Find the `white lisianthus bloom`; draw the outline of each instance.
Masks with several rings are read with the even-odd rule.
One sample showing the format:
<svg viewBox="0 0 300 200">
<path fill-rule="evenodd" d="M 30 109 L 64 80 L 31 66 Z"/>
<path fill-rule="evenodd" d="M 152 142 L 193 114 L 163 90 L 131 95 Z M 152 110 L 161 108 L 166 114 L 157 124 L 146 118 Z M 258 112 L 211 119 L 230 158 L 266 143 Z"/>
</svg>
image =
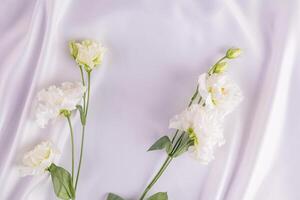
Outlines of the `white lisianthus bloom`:
<svg viewBox="0 0 300 200">
<path fill-rule="evenodd" d="M 59 116 L 63 110 L 71 111 L 76 109 L 76 105 L 79 104 L 82 99 L 83 95 L 85 91 L 85 87 L 79 82 L 63 82 L 60 87 L 54 85 L 40 91 L 37 96 L 37 100 L 38 102 L 36 112 L 36 122 L 40 127 L 44 128 L 47 123 L 51 120 L 53 120 Z"/>
<path fill-rule="evenodd" d="M 225 142 L 223 135 L 222 120 L 218 113 L 214 110 L 201 106 L 197 104 L 194 104 L 185 110 L 180 114 L 175 116 L 170 120 L 169 127 L 170 128 L 178 129 L 186 132 L 195 144 L 188 149 L 194 156 L 198 160 L 203 164 L 207 164 L 214 159 L 214 150 L 216 146 L 222 146 Z"/>
<path fill-rule="evenodd" d="M 77 63 L 84 66 L 85 70 L 90 71 L 96 66 L 102 63 L 103 57 L 103 55 L 105 51 L 105 49 L 101 44 L 91 40 L 83 40 L 80 44 L 80 42 L 71 41 L 69 45 L 71 54 Z"/>
<path fill-rule="evenodd" d="M 205 73 L 200 75 L 198 81 L 199 87 L 198 91 L 201 96 L 204 100 L 206 106 L 216 108 L 221 114 L 225 115 L 233 111 L 236 106 L 242 101 L 243 97 L 242 93 L 240 89 L 236 83 L 226 75 L 226 73 L 208 75 Z"/>
<path fill-rule="evenodd" d="M 55 157 L 60 154 L 58 150 L 54 147 L 53 143 L 49 141 L 46 141 L 39 144 L 32 150 L 25 154 L 23 158 L 23 165 L 20 169 L 21 176 L 34 175 L 36 175 L 43 174 L 52 163 Z"/>
</svg>

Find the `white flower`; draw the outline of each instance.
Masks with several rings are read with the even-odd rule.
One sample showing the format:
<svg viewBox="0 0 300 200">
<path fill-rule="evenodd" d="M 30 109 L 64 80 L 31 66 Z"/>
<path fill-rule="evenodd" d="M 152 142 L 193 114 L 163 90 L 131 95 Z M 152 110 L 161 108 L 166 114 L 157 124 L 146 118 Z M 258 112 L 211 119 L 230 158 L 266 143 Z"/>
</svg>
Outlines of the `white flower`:
<svg viewBox="0 0 300 200">
<path fill-rule="evenodd" d="M 101 64 L 103 59 L 103 55 L 105 51 L 105 48 L 101 46 L 102 45 L 94 41 L 88 40 L 83 40 L 80 44 L 80 42 L 71 41 L 69 45 L 71 54 L 75 60 L 79 65 L 83 65 L 87 71 L 91 71 L 95 66 Z"/>
<path fill-rule="evenodd" d="M 189 148 L 189 151 L 192 152 L 196 159 L 197 159 L 203 164 L 207 164 L 214 159 L 214 150 L 216 146 L 222 146 L 225 142 L 223 135 L 222 122 L 221 118 L 217 112 L 208 108 L 201 106 L 197 104 L 193 104 L 188 108 L 181 113 L 182 114 L 177 115 L 170 120 L 169 128 L 178 129 L 187 133 L 194 142 L 194 145 Z"/>
<path fill-rule="evenodd" d="M 221 114 L 225 115 L 229 113 L 234 110 L 235 107 L 242 101 L 243 97 L 243 96 L 240 89 L 236 83 L 228 77 L 225 73 L 219 74 L 215 74 L 209 75 L 205 73 L 205 74 L 200 75 L 198 80 L 199 88 L 199 93 L 205 101 L 205 105 L 211 107 L 216 108 Z"/>
<path fill-rule="evenodd" d="M 85 91 L 85 87 L 79 82 L 63 82 L 60 87 L 54 85 L 49 87 L 48 89 L 44 89 L 39 92 L 37 96 L 37 100 L 38 102 L 36 112 L 36 121 L 39 126 L 43 128 L 47 124 L 49 120 L 52 120 L 56 118 L 60 115 L 61 111 L 66 110 L 71 111 L 76 109 L 76 105 L 79 104 Z"/>
<path fill-rule="evenodd" d="M 23 158 L 23 165 L 25 166 L 20 167 L 20 171 L 22 176 L 33 175 L 43 174 L 52 163 L 55 157 L 55 156 L 60 154 L 58 150 L 56 149 L 52 143 L 52 142 L 47 141 L 39 144 L 32 150 L 25 154 Z"/>
</svg>

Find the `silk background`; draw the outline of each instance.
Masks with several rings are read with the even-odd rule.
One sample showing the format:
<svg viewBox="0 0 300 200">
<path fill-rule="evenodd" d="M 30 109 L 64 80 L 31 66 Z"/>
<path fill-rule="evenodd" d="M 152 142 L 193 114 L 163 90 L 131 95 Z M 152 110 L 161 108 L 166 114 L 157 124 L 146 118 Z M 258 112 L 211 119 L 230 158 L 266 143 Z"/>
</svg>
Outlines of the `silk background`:
<svg viewBox="0 0 300 200">
<path fill-rule="evenodd" d="M 77 199 L 103 200 L 110 191 L 135 200 L 140 194 L 165 157 L 163 152 L 146 152 L 147 148 L 159 137 L 172 131 L 167 129 L 170 117 L 184 109 L 195 88 L 198 75 L 203 72 L 231 46 L 243 48 L 243 56 L 231 62 L 231 74 L 243 90 L 245 99 L 236 111 L 227 118 L 225 132 L 227 144 L 216 151 L 216 160 L 204 167 L 186 155 L 175 160 L 151 192 L 168 191 L 170 200 L 300 200 L 300 160 L 299 151 L 300 139 L 299 130 L 300 96 L 299 89 L 300 79 L 299 1 L 283 0 L 242 0 L 236 1 L 204 0 L 48 0 L 2 0 L 0 8 L 0 130 L 0 200 L 55 200 L 49 176 L 19 178 L 17 167 L 21 162 L 23 153 L 42 140 L 52 139 L 64 154 L 56 162 L 70 169 L 70 146 L 68 125 L 63 119 L 41 130 L 35 125 L 33 112 L 35 94 L 42 88 L 68 80 L 80 80 L 79 72 L 69 55 L 67 42 L 72 39 L 92 38 L 106 45 L 107 51 L 103 65 L 92 73 L 92 91 L 84 160 Z M 76 143 L 79 147 L 79 118 L 75 116 Z"/>
</svg>

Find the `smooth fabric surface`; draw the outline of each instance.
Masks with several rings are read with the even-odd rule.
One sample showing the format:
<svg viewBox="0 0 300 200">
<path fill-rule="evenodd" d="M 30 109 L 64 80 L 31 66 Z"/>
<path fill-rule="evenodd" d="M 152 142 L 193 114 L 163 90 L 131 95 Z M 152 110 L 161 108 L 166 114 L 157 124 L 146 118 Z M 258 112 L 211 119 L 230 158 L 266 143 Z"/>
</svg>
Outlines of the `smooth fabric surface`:
<svg viewBox="0 0 300 200">
<path fill-rule="evenodd" d="M 255 0 L 251 1 L 191 0 L 147 0 L 131 1 L 109 0 L 2 0 L 0 8 L 0 142 L 0 200 L 51 200 L 55 199 L 49 175 L 20 178 L 17 169 L 24 153 L 43 140 L 52 139 L 63 153 L 56 163 L 70 169 L 71 162 L 69 131 L 66 121 L 62 119 L 44 129 L 38 128 L 34 121 L 35 94 L 42 88 L 65 81 L 80 80 L 79 71 L 69 54 L 68 40 L 89 38 L 102 42 L 107 49 L 104 62 L 92 75 L 92 92 L 82 170 L 77 195 L 77 200 L 104 200 L 108 192 L 114 192 L 130 199 L 137 199 L 165 158 L 164 152 L 146 152 L 149 146 L 162 135 L 173 133 L 167 127 L 170 118 L 184 109 L 196 86 L 198 75 L 206 71 L 231 46 L 243 48 L 243 55 L 230 63 L 230 72 L 243 91 L 245 98 L 236 111 L 227 118 L 225 133 L 227 144 L 216 151 L 216 159 L 207 166 L 201 165 L 186 154 L 174 161 L 149 194 L 159 191 L 168 191 L 170 200 L 300 200 L 300 158 L 298 154 L 300 143 L 299 124 L 300 80 L 300 46 L 299 32 L 300 28 L 299 1 Z M 77 113 L 73 120 L 76 132 L 76 152 L 79 153 L 80 133 L 80 123 Z"/>
</svg>

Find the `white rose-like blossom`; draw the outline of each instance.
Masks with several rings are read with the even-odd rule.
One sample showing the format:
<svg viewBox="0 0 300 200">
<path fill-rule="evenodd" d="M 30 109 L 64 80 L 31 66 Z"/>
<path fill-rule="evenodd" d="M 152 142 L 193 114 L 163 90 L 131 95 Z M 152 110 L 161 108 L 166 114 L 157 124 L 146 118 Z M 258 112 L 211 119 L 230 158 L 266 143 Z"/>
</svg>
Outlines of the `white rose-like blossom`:
<svg viewBox="0 0 300 200">
<path fill-rule="evenodd" d="M 71 54 L 75 60 L 79 65 L 83 65 L 87 71 L 88 71 L 92 70 L 95 66 L 101 64 L 103 59 L 103 55 L 105 51 L 105 49 L 101 44 L 91 40 L 83 40 L 80 44 L 80 42 L 71 41 L 69 46 Z"/>
<path fill-rule="evenodd" d="M 242 101 L 243 97 L 242 93 L 240 89 L 237 84 L 224 73 L 220 74 L 215 74 L 209 75 L 205 73 L 200 75 L 198 81 L 199 87 L 198 91 L 201 96 L 204 100 L 206 106 L 215 108 L 224 115 L 226 115 L 234 110 L 235 107 Z"/>
<path fill-rule="evenodd" d="M 189 151 L 193 153 L 194 157 L 198 160 L 203 164 L 207 164 L 214 159 L 214 150 L 216 146 L 222 146 L 225 142 L 223 135 L 222 120 L 217 112 L 211 109 L 201 106 L 197 104 L 194 104 L 185 110 L 180 114 L 175 116 L 171 119 L 169 124 L 169 128 L 180 129 L 178 130 L 184 131 L 189 134 L 190 138 L 194 140 L 194 145 L 189 148 Z"/>
<path fill-rule="evenodd" d="M 38 102 L 36 112 L 36 121 L 39 126 L 43 128 L 50 121 L 48 120 L 53 120 L 60 115 L 61 111 L 66 110 L 71 111 L 76 109 L 76 105 L 79 104 L 85 91 L 85 87 L 79 82 L 63 82 L 60 87 L 54 85 L 40 91 L 37 96 L 37 100 Z"/>
<path fill-rule="evenodd" d="M 35 146 L 35 148 L 24 155 L 23 160 L 23 165 L 20 169 L 21 176 L 34 175 L 36 175 L 43 174 L 52 163 L 55 157 L 60 154 L 58 150 L 54 147 L 53 143 L 49 141 L 45 141 Z"/>
</svg>

